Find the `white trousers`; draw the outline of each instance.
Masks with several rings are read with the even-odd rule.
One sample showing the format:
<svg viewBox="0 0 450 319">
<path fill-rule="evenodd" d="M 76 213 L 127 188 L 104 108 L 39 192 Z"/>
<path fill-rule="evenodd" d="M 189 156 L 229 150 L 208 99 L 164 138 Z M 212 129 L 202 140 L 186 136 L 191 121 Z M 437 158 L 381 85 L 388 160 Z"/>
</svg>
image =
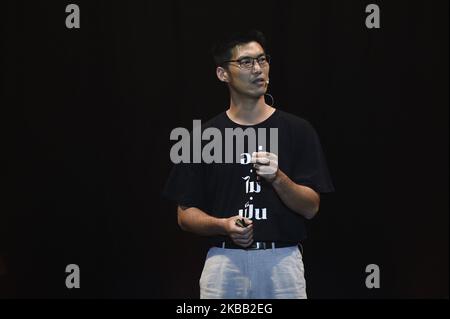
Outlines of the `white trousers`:
<svg viewBox="0 0 450 319">
<path fill-rule="evenodd" d="M 303 299 L 307 298 L 302 256 L 298 246 L 261 250 L 228 249 L 212 247 L 208 252 L 200 280 L 200 299 Z"/>
</svg>

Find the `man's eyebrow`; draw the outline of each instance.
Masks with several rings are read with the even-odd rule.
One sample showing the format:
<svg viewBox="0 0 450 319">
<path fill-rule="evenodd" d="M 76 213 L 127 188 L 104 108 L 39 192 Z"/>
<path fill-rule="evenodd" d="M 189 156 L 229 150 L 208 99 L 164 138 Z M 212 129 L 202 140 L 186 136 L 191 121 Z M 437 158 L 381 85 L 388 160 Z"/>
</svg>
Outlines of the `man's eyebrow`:
<svg viewBox="0 0 450 319">
<path fill-rule="evenodd" d="M 243 56 L 236 59 L 237 60 L 243 59 L 246 58 L 254 58 L 251 56 L 245 55 L 247 56 Z M 256 58 L 258 58 L 267 54 L 263 53 L 262 53 L 256 56 Z"/>
</svg>

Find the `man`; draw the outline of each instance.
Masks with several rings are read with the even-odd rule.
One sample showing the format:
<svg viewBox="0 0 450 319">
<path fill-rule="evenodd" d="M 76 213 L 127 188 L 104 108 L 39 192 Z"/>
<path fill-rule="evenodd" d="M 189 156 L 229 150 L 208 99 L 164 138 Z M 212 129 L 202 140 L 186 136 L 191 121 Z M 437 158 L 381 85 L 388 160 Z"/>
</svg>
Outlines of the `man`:
<svg viewBox="0 0 450 319">
<path fill-rule="evenodd" d="M 258 30 L 242 34 L 235 34 L 216 45 L 213 51 L 218 79 L 228 85 L 230 96 L 230 104 L 228 109 L 205 124 L 202 129 L 214 127 L 224 132 L 228 129 L 254 129 L 265 134 L 264 138 L 258 135 L 258 145 L 251 145 L 249 138 L 244 142 L 247 153 L 241 153 L 241 162 L 225 163 L 178 164 L 173 168 L 165 190 L 165 195 L 178 203 L 178 223 L 183 230 L 210 237 L 212 246 L 208 253 L 200 280 L 200 298 L 256 298 L 260 299 L 279 298 L 307 298 L 300 242 L 306 238 L 304 220 L 313 218 L 319 210 L 320 193 L 334 191 L 328 172 L 318 136 L 313 128 L 307 121 L 267 105 L 264 98 L 269 82 L 270 57 L 265 53 L 265 38 Z M 268 140 L 272 141 L 270 145 L 262 145 Z M 257 146 L 257 152 L 249 152 Z"/>
</svg>

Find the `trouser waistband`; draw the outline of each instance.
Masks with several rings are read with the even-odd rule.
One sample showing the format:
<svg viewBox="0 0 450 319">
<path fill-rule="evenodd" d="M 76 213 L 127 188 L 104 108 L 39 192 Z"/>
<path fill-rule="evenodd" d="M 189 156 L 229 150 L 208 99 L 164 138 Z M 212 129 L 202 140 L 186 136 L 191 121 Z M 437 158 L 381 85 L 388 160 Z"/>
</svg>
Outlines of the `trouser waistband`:
<svg viewBox="0 0 450 319">
<path fill-rule="evenodd" d="M 228 242 L 224 241 L 213 245 L 220 248 L 231 249 L 232 249 L 255 250 L 280 248 L 298 246 L 299 244 L 300 243 L 290 242 L 265 242 L 267 241 L 259 242 L 254 242 L 248 247 L 243 247 L 231 242 Z"/>
</svg>

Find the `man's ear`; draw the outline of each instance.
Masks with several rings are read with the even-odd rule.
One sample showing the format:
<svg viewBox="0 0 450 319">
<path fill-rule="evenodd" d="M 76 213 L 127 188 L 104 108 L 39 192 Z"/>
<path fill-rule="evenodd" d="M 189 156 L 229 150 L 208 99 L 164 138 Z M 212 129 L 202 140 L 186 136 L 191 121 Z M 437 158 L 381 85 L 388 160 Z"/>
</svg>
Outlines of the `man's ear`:
<svg viewBox="0 0 450 319">
<path fill-rule="evenodd" d="M 219 80 L 223 82 L 228 83 L 229 81 L 229 76 L 227 71 L 222 67 L 217 67 L 216 70 L 216 74 Z"/>
</svg>

